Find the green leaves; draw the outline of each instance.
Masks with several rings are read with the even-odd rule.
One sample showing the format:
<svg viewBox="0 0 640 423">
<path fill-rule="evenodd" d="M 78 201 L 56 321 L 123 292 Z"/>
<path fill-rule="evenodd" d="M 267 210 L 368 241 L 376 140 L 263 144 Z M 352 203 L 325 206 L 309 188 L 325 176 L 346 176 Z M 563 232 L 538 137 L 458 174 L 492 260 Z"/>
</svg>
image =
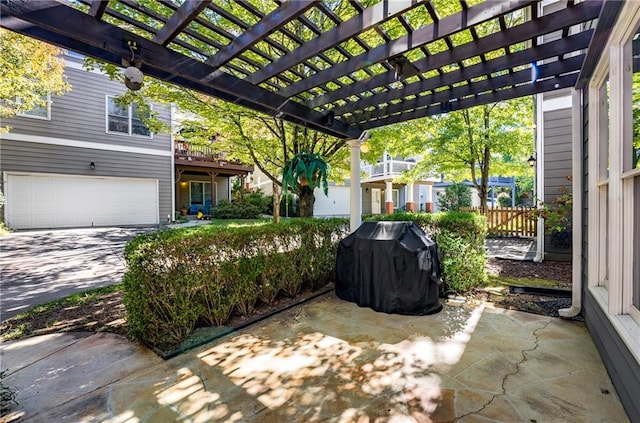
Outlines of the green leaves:
<svg viewBox="0 0 640 423">
<path fill-rule="evenodd" d="M 335 270 L 335 257 L 338 242 L 348 233 L 348 222 L 343 219 L 296 219 L 285 223 L 243 227 L 206 225 L 139 236 L 128 243 L 125 252 L 128 268 L 124 278 L 123 298 L 127 311 L 129 329 L 132 336 L 147 343 L 164 349 L 175 347 L 188 337 L 198 322 L 204 321 L 212 325 L 224 325 L 234 311 L 243 314 L 250 313 L 259 301 L 271 303 L 282 293 L 295 296 L 304 285 L 314 291 L 332 281 Z"/>
<path fill-rule="evenodd" d="M 329 170 L 329 165 L 319 154 L 302 152 L 297 154 L 294 158 L 287 162 L 283 169 L 283 176 L 282 181 L 285 192 L 289 188 L 297 190 L 300 185 L 308 185 L 313 188 L 322 187 L 324 194 L 328 195 L 328 183 L 327 178 Z"/>
<path fill-rule="evenodd" d="M 0 86 L 0 118 L 5 118 L 13 116 L 20 112 L 30 111 L 37 106 L 47 107 L 47 94 L 60 95 L 70 90 L 71 86 L 65 81 L 64 72 L 64 61 L 60 57 L 62 52 L 59 48 L 7 30 L 0 29 L 0 75 L 2 75 L 2 82 Z"/>
</svg>

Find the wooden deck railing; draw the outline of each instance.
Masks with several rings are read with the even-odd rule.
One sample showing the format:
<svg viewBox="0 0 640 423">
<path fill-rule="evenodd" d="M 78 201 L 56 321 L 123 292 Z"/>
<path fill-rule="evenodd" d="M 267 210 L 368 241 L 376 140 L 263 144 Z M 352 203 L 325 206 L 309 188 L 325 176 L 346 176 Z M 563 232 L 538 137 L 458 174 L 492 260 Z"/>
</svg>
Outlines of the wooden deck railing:
<svg viewBox="0 0 640 423">
<path fill-rule="evenodd" d="M 535 237 L 537 234 L 537 224 L 536 209 L 528 207 L 499 207 L 495 208 L 486 208 L 485 215 L 487 219 L 488 229 L 489 235 L 507 237 L 519 236 L 524 237 Z M 478 207 L 470 207 L 466 208 L 460 208 L 460 211 L 480 213 L 481 209 Z"/>
<path fill-rule="evenodd" d="M 196 144 L 190 144 L 185 142 L 177 141 L 174 144 L 174 154 L 176 158 L 185 159 L 191 161 L 206 161 L 213 162 L 225 159 L 225 153 L 217 150 L 209 146 Z"/>
</svg>

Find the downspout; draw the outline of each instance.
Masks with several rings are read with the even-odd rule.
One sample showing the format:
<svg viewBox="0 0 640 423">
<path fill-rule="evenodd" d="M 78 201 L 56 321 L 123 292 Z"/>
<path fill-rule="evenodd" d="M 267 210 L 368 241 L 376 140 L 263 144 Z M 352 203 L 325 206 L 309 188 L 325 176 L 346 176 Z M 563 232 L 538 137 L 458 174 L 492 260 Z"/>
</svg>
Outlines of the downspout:
<svg viewBox="0 0 640 423">
<path fill-rule="evenodd" d="M 176 200 L 175 195 L 176 197 L 175 189 L 176 185 L 175 174 L 175 152 L 174 123 L 174 111 L 175 105 L 171 103 L 170 110 L 170 145 L 171 177 L 171 204 L 172 206 L 168 220 L 169 224 L 175 222 Z"/>
<path fill-rule="evenodd" d="M 583 152 L 582 131 L 582 90 L 572 89 L 572 192 L 573 198 L 572 221 L 572 302 L 571 308 L 561 309 L 557 311 L 561 317 L 569 318 L 577 316 L 581 312 L 582 302 L 582 231 L 583 227 L 582 216 L 582 182 L 583 178 L 582 171 Z"/>
<path fill-rule="evenodd" d="M 535 110 L 536 132 L 535 147 L 536 167 L 534 179 L 534 183 L 536 186 L 535 199 L 537 208 L 540 201 L 544 200 L 544 181 L 543 177 L 544 173 L 544 123 L 543 100 L 543 94 L 538 94 L 534 97 L 535 103 Z M 544 219 L 540 216 L 537 220 L 536 255 L 533 260 L 535 262 L 542 262 L 544 258 Z"/>
</svg>

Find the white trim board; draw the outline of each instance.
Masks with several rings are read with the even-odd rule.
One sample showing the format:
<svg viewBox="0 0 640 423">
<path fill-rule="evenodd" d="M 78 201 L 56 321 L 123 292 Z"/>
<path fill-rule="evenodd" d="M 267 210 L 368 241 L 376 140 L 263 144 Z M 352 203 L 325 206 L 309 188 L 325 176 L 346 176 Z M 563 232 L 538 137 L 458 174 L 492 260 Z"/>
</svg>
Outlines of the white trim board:
<svg viewBox="0 0 640 423">
<path fill-rule="evenodd" d="M 109 144 L 74 140 L 34 135 L 20 134 L 9 132 L 0 135 L 0 140 L 7 140 L 36 143 L 82 148 L 120 152 L 169 157 L 173 156 L 173 151 L 161 150 L 147 148 L 126 146 Z"/>
<path fill-rule="evenodd" d="M 572 109 L 572 98 L 570 94 L 565 96 L 542 101 L 542 111 L 544 112 L 562 109 Z"/>
</svg>

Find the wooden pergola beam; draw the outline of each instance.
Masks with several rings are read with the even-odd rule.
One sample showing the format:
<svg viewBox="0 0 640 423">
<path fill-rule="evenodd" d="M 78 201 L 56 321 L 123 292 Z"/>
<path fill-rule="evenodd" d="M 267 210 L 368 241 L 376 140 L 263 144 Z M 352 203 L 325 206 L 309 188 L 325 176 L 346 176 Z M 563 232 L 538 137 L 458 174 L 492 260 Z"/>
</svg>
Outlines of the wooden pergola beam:
<svg viewBox="0 0 640 423">
<path fill-rule="evenodd" d="M 205 63 L 216 69 L 223 65 L 242 53 L 254 44 L 262 40 L 277 30 L 305 12 L 316 4 L 319 0 L 306 0 L 302 1 L 288 0 L 275 10 L 234 40 L 233 40 L 223 49 L 219 51 L 208 59 Z"/>
<path fill-rule="evenodd" d="M 600 8 L 598 2 L 588 1 L 552 14 L 540 17 L 538 21 L 529 21 L 510 29 L 492 34 L 451 49 L 411 63 L 422 73 L 453 63 L 473 57 L 478 56 L 509 45 L 528 40 L 534 37 L 555 31 L 566 26 L 571 26 L 598 17 Z M 324 104 L 349 97 L 358 93 L 365 87 L 369 89 L 386 85 L 395 82 L 394 72 L 389 71 L 364 80 L 359 84 L 351 84 L 343 89 L 334 91 L 310 100 L 306 104 L 310 107 L 316 107 L 320 104 Z M 286 96 L 291 90 L 284 89 L 278 92 Z M 294 85 L 308 83 L 313 77 Z"/>
<path fill-rule="evenodd" d="M 91 3 L 89 11 L 89 15 L 99 20 L 101 19 L 108 5 L 109 0 L 91 0 Z"/>
<path fill-rule="evenodd" d="M 347 113 L 352 113 L 356 110 L 363 110 L 369 107 L 387 103 L 432 90 L 442 86 L 452 85 L 464 81 L 495 73 L 502 70 L 529 64 L 539 60 L 557 57 L 587 48 L 594 30 L 588 30 L 572 36 L 543 44 L 536 47 L 514 53 L 454 71 L 446 73 L 421 81 L 406 85 L 402 90 L 391 90 L 365 98 L 356 102 L 350 102 L 342 106 L 331 109 L 337 117 Z"/>
<path fill-rule="evenodd" d="M 578 74 L 575 73 L 546 80 L 536 84 L 528 84 L 512 88 L 479 95 L 448 103 L 448 112 L 454 111 L 497 102 L 519 97 L 527 96 L 574 86 L 577 80 Z M 438 104 L 423 108 L 365 123 L 359 126 L 363 131 L 370 129 L 420 118 L 441 114 L 443 113 L 442 106 Z"/>
<path fill-rule="evenodd" d="M 163 46 L 167 45 L 192 21 L 203 11 L 212 0 L 191 0 L 183 3 L 173 14 L 162 28 L 161 28 L 151 40 Z"/>
<path fill-rule="evenodd" d="M 502 0 L 484 2 L 466 10 L 444 18 L 438 22 L 418 29 L 405 36 L 379 46 L 348 61 L 336 64 L 329 68 L 313 75 L 305 79 L 282 89 L 280 93 L 285 96 L 292 96 L 311 89 L 315 87 L 387 59 L 407 52 L 414 49 L 458 32 L 466 28 L 492 19 L 514 10 L 530 5 L 534 1 L 522 0 Z M 383 84 L 376 83 L 380 80 L 373 76 L 369 81 L 375 81 L 375 85 L 367 84 L 368 89 L 394 82 L 394 72 L 387 72 L 393 77 Z M 355 92 L 348 95 L 355 95 Z"/>
<path fill-rule="evenodd" d="M 495 91 L 528 83 L 536 85 L 537 81 L 531 81 L 531 68 L 512 73 L 499 76 L 441 91 L 430 95 L 422 96 L 395 104 L 391 104 L 386 107 L 370 112 L 360 113 L 343 120 L 349 123 L 359 123 L 378 119 L 408 110 L 414 110 L 435 104 L 439 104 L 485 92 Z M 558 75 L 579 72 L 585 55 L 579 55 L 562 61 L 556 61 L 539 67 L 538 79 L 544 79 Z"/>
<path fill-rule="evenodd" d="M 238 104 L 269 114 L 280 113 L 282 119 L 303 125 L 342 138 L 349 138 L 360 135 L 357 128 L 351 128 L 339 121 L 335 121 L 329 129 L 325 124 L 325 115 L 300 104 L 223 72 L 213 72 L 211 66 L 173 51 L 104 21 L 97 21 L 87 14 L 52 0 L 43 0 L 35 2 L 8 1 L 4 3 L 2 23 L 8 29 L 95 57 L 120 66 L 122 57 L 128 57 L 131 53 L 123 44 L 123 40 L 135 41 L 141 48 L 141 53 L 135 57 L 142 59 L 142 71 L 146 74 Z M 71 27 L 68 22 L 76 22 Z"/>
<path fill-rule="evenodd" d="M 285 71 L 291 67 L 319 54 L 371 28 L 406 12 L 422 4 L 426 0 L 384 0 L 364 10 L 352 18 L 340 24 L 283 56 L 251 75 L 248 79 L 251 83 L 258 84 L 276 75 Z"/>
</svg>

